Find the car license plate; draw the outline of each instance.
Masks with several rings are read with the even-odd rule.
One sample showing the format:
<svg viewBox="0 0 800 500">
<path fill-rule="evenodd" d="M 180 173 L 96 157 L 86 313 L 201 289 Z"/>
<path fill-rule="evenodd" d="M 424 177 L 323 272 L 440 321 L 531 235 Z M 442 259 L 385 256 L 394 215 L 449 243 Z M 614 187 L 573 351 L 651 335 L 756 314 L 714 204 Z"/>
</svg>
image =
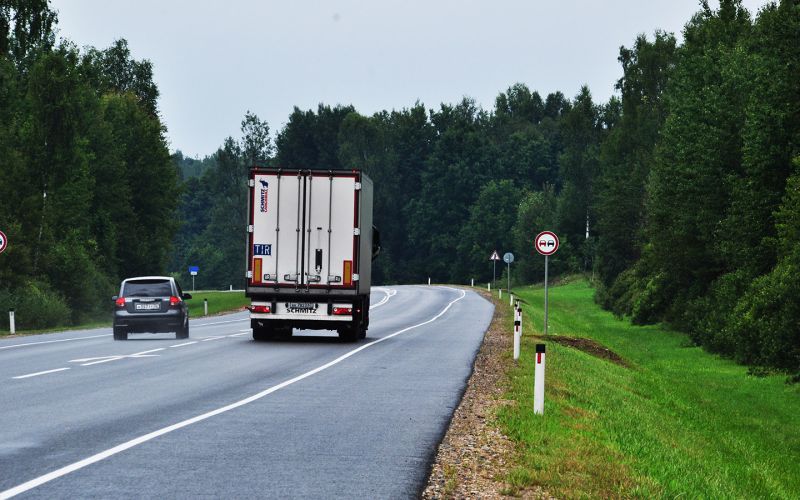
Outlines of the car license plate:
<svg viewBox="0 0 800 500">
<path fill-rule="evenodd" d="M 159 303 L 136 303 L 135 305 L 135 309 L 138 310 L 160 310 L 161 306 Z"/>
<path fill-rule="evenodd" d="M 286 303 L 286 308 L 288 313 L 307 314 L 315 314 L 319 307 L 319 303 Z"/>
</svg>

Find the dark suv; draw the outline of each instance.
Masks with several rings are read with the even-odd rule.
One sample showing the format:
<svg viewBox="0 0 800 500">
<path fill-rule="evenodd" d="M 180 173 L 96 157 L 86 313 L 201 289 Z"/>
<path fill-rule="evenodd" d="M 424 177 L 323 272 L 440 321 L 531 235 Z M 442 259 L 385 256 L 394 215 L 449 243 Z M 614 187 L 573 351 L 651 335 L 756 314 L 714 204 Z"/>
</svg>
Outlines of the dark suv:
<svg viewBox="0 0 800 500">
<path fill-rule="evenodd" d="M 122 282 L 119 296 L 112 297 L 115 303 L 113 326 L 113 335 L 115 340 L 127 340 L 128 333 L 141 332 L 157 333 L 162 332 L 176 332 L 176 338 L 189 338 L 189 313 L 185 300 L 191 299 L 191 294 L 183 293 L 177 281 L 170 277 L 149 276 L 145 277 L 128 278 Z"/>
</svg>

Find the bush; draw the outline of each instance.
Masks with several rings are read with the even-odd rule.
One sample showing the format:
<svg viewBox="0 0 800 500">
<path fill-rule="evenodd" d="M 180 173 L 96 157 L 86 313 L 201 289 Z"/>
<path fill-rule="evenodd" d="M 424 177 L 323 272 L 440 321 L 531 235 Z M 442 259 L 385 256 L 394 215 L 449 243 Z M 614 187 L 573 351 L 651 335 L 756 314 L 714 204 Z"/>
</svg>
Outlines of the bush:
<svg viewBox="0 0 800 500">
<path fill-rule="evenodd" d="M 800 371 L 800 298 L 798 292 L 800 288 L 800 258 L 785 260 L 778 264 L 772 272 L 755 280 L 739 301 L 735 309 L 730 326 L 732 337 L 736 339 L 735 354 L 737 361 L 771 367 L 796 373 Z"/>
<path fill-rule="evenodd" d="M 0 326 L 7 331 L 9 327 L 8 309 L 15 309 L 15 321 L 17 329 L 41 329 L 68 324 L 71 317 L 71 312 L 63 297 L 45 284 L 37 281 L 30 281 L 15 289 L 8 289 L 0 290 Z"/>
</svg>

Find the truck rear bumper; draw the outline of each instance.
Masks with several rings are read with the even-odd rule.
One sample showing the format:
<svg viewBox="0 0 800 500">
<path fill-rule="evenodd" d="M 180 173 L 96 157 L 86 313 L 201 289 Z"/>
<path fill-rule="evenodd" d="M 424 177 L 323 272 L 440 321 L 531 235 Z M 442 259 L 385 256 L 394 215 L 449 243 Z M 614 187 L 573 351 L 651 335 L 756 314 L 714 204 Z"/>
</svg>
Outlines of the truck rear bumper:
<svg viewBox="0 0 800 500">
<path fill-rule="evenodd" d="M 279 313 L 273 314 L 251 313 L 250 317 L 252 321 L 256 319 L 265 320 L 304 321 L 320 321 L 343 322 L 349 322 L 353 320 L 352 316 L 335 316 L 311 314 L 305 314 Z"/>
</svg>

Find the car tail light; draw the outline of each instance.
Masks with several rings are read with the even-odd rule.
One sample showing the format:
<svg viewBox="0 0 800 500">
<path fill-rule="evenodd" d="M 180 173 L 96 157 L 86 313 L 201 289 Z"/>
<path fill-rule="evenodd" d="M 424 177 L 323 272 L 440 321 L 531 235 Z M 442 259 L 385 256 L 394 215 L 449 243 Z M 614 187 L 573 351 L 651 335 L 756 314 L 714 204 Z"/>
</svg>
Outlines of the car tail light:
<svg viewBox="0 0 800 500">
<path fill-rule="evenodd" d="M 124 308 L 125 306 L 125 298 L 123 297 L 118 297 L 115 302 L 116 306 L 120 308 Z"/>
<path fill-rule="evenodd" d="M 352 313 L 352 308 L 346 307 L 334 307 L 332 313 L 333 311 L 333 315 L 351 315 Z"/>
<path fill-rule="evenodd" d="M 173 306 L 177 306 L 180 304 L 181 300 L 180 298 L 175 296 L 171 296 L 169 300 L 170 302 L 170 306 L 175 307 Z"/>
<path fill-rule="evenodd" d="M 251 310 L 252 313 L 270 313 L 270 307 L 268 306 L 259 305 L 255 306 L 252 306 L 250 310 Z"/>
</svg>

